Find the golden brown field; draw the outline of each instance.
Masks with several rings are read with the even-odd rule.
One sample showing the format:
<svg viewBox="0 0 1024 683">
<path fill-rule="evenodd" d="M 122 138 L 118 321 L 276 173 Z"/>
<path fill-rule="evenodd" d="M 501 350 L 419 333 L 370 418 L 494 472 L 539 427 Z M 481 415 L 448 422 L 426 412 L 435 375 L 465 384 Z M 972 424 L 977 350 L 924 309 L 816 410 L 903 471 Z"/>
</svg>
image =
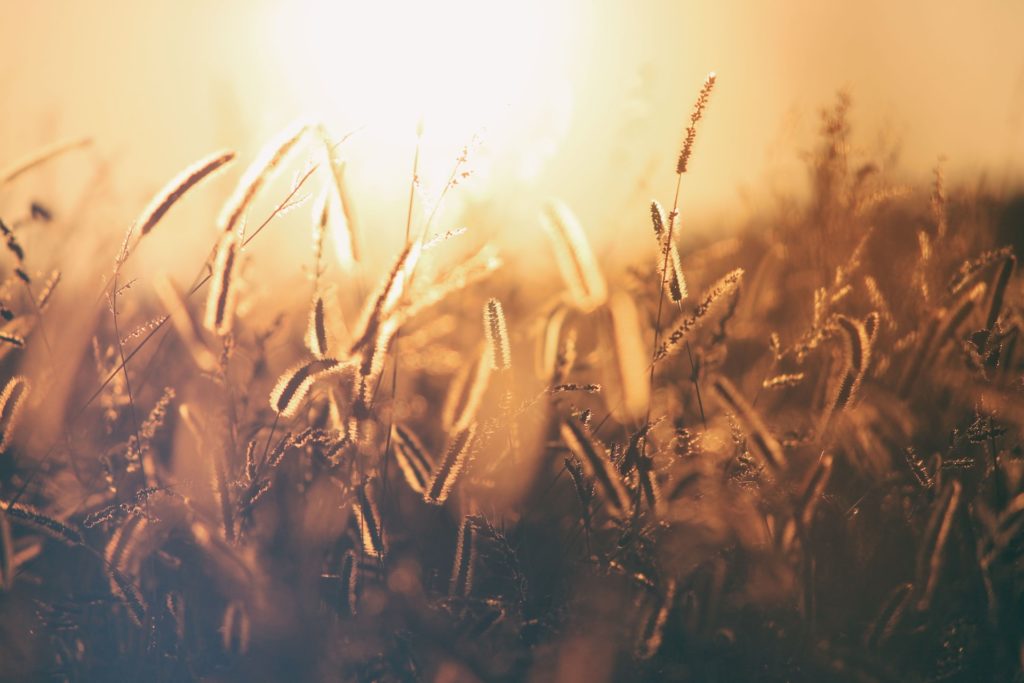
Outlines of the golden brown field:
<svg viewBox="0 0 1024 683">
<path fill-rule="evenodd" d="M 818 143 L 807 159 L 808 197 L 780 198 L 772 212 L 722 235 L 691 232 L 680 192 L 708 154 L 699 134 L 722 86 L 713 74 L 687 94 L 676 164 L 658 171 L 677 188 L 621 223 L 617 241 L 647 246 L 629 267 L 602 256 L 569 204 L 552 199 L 538 218 L 548 239 L 505 255 L 487 231 L 473 230 L 473 206 L 455 220 L 438 207 L 473 177 L 475 146 L 468 143 L 431 200 L 420 184 L 418 143 L 407 190 L 390 200 L 407 215 L 399 239 L 364 220 L 346 152 L 350 140 L 313 120 L 296 121 L 252 156 L 215 150 L 172 177 L 115 242 L 76 230 L 77 210 L 54 211 L 60 188 L 34 184 L 36 175 L 91 152 L 91 140 L 63 141 L 0 170 L 3 239 L 0 346 L 0 677 L 5 680 L 814 681 L 1024 681 L 1024 353 L 1024 293 L 1015 250 L 1024 246 L 1022 201 L 983 185 L 947 184 L 941 164 L 931 181 L 901 182 L 858 149 L 844 93 L 822 110 Z M 163 229 L 179 207 L 206 193 L 219 208 L 205 218 L 205 245 L 187 250 Z M 538 254 L 557 259 L 558 273 L 537 266 Z"/>
</svg>

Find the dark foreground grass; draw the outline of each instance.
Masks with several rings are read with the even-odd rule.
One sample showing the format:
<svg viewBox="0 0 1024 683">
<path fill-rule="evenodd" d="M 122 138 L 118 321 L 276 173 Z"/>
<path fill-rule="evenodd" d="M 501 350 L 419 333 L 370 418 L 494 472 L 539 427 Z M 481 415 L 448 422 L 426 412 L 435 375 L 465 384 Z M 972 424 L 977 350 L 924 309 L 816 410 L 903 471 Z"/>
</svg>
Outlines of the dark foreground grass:
<svg viewBox="0 0 1024 683">
<path fill-rule="evenodd" d="M 697 243 L 676 211 L 639 211 L 629 239 L 650 240 L 653 257 L 625 273 L 602 272 L 566 207 L 554 206 L 548 216 L 566 281 L 540 281 L 485 249 L 460 256 L 460 236 L 430 240 L 447 226 L 412 225 L 391 267 L 327 266 L 320 230 L 306 271 L 312 304 L 247 296 L 246 248 L 269 223 L 237 227 L 278 147 L 242 178 L 208 265 L 192 284 L 133 279 L 122 274 L 141 235 L 129 233 L 100 306 L 95 293 L 51 287 L 39 273 L 66 267 L 50 251 L 22 249 L 22 236 L 50 218 L 42 208 L 5 232 L 0 493 L 0 677 L 6 680 L 389 680 L 1020 681 L 1024 643 L 1024 507 L 1022 287 L 1011 242 L 1024 233 L 1019 206 L 978 192 L 888 186 L 881 168 L 851 159 L 844 100 L 825 114 L 822 142 L 811 162 L 811 199 L 722 240 Z M 323 174 L 326 188 L 314 222 L 354 249 L 357 227 L 337 161 L 318 156 L 320 168 L 300 176 L 271 219 Z M 70 325 L 56 311 L 90 309 L 87 325 Z M 382 284 L 361 297 L 356 275 Z"/>
</svg>

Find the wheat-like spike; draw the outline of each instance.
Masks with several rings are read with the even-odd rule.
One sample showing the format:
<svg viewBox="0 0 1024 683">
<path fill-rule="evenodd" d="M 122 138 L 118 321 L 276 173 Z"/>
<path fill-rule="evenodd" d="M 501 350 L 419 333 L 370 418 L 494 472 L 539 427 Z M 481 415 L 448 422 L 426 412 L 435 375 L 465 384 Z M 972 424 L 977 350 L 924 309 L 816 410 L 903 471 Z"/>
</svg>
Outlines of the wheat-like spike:
<svg viewBox="0 0 1024 683">
<path fill-rule="evenodd" d="M 690 117 L 690 123 L 686 130 L 685 136 L 676 169 L 677 174 L 684 174 L 688 169 L 688 164 L 696 137 L 696 125 L 702 118 L 716 81 L 716 74 L 712 72 L 707 75 Z"/>
<path fill-rule="evenodd" d="M 707 291 L 692 315 L 685 317 L 673 327 L 672 331 L 660 345 L 654 355 L 654 363 L 668 356 L 678 352 L 687 336 L 702 320 L 716 303 L 737 290 L 741 282 L 744 271 L 740 269 L 735 269 L 722 278 Z"/>
<path fill-rule="evenodd" d="M 653 228 L 659 248 L 664 245 L 665 223 L 665 217 L 663 209 L 660 203 L 656 200 L 652 200 L 650 207 Z"/>
<path fill-rule="evenodd" d="M 607 286 L 583 229 L 577 218 L 565 204 L 552 200 L 541 215 L 542 222 L 551 241 L 562 276 L 570 291 L 577 306 L 584 311 L 592 310 L 604 303 L 607 297 Z"/>
<path fill-rule="evenodd" d="M 451 440 L 445 453 L 435 470 L 433 478 L 428 489 L 424 494 L 424 499 L 426 503 L 434 505 L 442 505 L 448 498 L 458 478 L 464 469 L 469 455 L 476 431 L 476 425 L 472 424 L 457 432 Z"/>
<path fill-rule="evenodd" d="M 419 494 L 423 494 L 430 480 L 430 473 L 433 467 L 433 463 L 426 449 L 415 434 L 407 426 L 395 423 L 393 430 L 396 460 L 405 479 L 412 490 Z"/>
<path fill-rule="evenodd" d="M 64 523 L 43 514 L 30 506 L 15 502 L 10 502 L 0 498 L 0 510 L 4 511 L 10 519 L 16 520 L 31 525 L 46 534 L 70 546 L 82 545 L 84 541 L 80 532 L 76 529 Z"/>
<path fill-rule="evenodd" d="M 387 552 L 387 541 L 381 521 L 379 509 L 369 484 L 366 484 L 357 488 L 357 497 L 352 506 L 356 519 L 364 554 L 374 558 L 382 558 Z"/>
<path fill-rule="evenodd" d="M 0 452 L 4 451 L 10 444 L 11 436 L 17 424 L 27 396 L 30 390 L 29 380 L 23 376 L 15 376 L 8 381 L 0 396 Z"/>
<path fill-rule="evenodd" d="M 668 295 L 671 301 L 677 304 L 688 295 L 685 278 L 683 274 L 679 253 L 671 236 L 665 231 L 665 217 L 661 205 L 656 201 L 652 201 L 650 208 L 653 226 L 659 249 L 657 264 L 657 278 L 664 283 Z M 666 264 L 670 269 L 668 273 L 664 272 Z"/>
<path fill-rule="evenodd" d="M 386 320 L 377 330 L 377 334 L 373 344 L 362 351 L 361 358 L 358 368 L 358 381 L 355 386 L 354 400 L 363 408 L 368 408 L 373 402 L 373 394 L 378 384 L 377 380 L 382 370 L 388 350 L 398 331 L 398 326 L 391 320 Z"/>
<path fill-rule="evenodd" d="M 870 336 L 865 325 L 859 321 L 851 319 L 840 314 L 836 319 L 836 323 L 843 334 L 844 344 L 844 358 L 845 368 L 835 396 L 830 407 L 830 411 L 841 411 L 854 399 L 869 365 L 872 345 Z"/>
<path fill-rule="evenodd" d="M 254 482 L 246 488 L 244 493 L 239 497 L 238 504 L 239 513 L 244 520 L 258 502 L 273 486 L 273 480 L 267 478 L 263 478 Z"/>
<path fill-rule="evenodd" d="M 222 644 L 225 651 L 237 655 L 243 655 L 248 651 L 251 626 L 248 611 L 243 603 L 237 600 L 232 600 L 225 609 L 222 621 L 221 630 Z"/>
<path fill-rule="evenodd" d="M 474 574 L 474 567 L 477 555 L 477 530 L 471 517 L 466 516 L 461 523 L 458 534 L 456 551 L 452 569 L 449 587 L 449 596 L 468 597 L 472 591 Z"/>
<path fill-rule="evenodd" d="M 508 332 L 503 308 L 500 301 L 495 298 L 490 298 L 484 306 L 484 328 L 487 341 L 492 369 L 502 371 L 511 369 L 511 355 Z"/>
<path fill-rule="evenodd" d="M 602 385 L 598 384 L 585 384 L 567 383 L 552 386 L 545 390 L 547 394 L 555 394 L 571 392 L 580 392 L 593 394 L 602 392 Z"/>
<path fill-rule="evenodd" d="M 375 295 L 367 302 L 353 336 L 354 340 L 349 349 L 349 354 L 355 354 L 377 339 L 379 329 L 398 305 L 405 291 L 410 276 L 421 254 L 419 242 L 413 241 L 405 246 Z"/>
<path fill-rule="evenodd" d="M 293 440 L 292 434 L 288 431 L 266 457 L 266 469 L 271 470 L 276 469 L 282 461 L 284 456 L 292 446 L 299 447 L 299 442 L 300 436 L 296 436 Z"/>
<path fill-rule="evenodd" d="M 137 219 L 139 239 L 143 238 L 153 229 L 176 202 L 188 191 L 207 177 L 234 159 L 235 155 L 233 151 L 218 151 L 188 166 L 167 183 L 152 199 Z"/>
<path fill-rule="evenodd" d="M 264 147 L 246 169 L 232 194 L 224 205 L 218 220 L 218 228 L 225 233 L 234 231 L 246 210 L 269 176 L 296 145 L 309 128 L 309 124 L 303 121 L 299 121 L 290 125 L 268 143 Z"/>
<path fill-rule="evenodd" d="M 442 408 L 442 426 L 448 431 L 460 432 L 476 420 L 476 416 L 488 388 L 492 371 L 488 352 L 486 348 L 477 357 L 475 362 L 462 367 L 451 383 Z"/>
<path fill-rule="evenodd" d="M 754 452 L 764 462 L 776 470 L 782 470 L 786 465 L 786 459 L 780 443 L 768 430 L 761 417 L 750 403 L 746 401 L 731 382 L 724 377 L 719 376 L 713 383 L 713 391 L 725 409 L 731 412 L 736 416 L 746 433 L 747 438 L 752 444 Z"/>
<path fill-rule="evenodd" d="M 338 372 L 352 367 L 352 363 L 344 363 L 338 359 L 328 358 L 320 358 L 299 363 L 281 375 L 270 395 L 270 405 L 273 410 L 285 418 L 289 418 L 295 415 L 303 400 L 315 381 L 330 373 Z"/>
<path fill-rule="evenodd" d="M 863 322 L 864 327 L 870 344 L 873 348 L 880 326 L 882 317 L 880 312 L 876 311 L 871 311 L 865 318 Z"/>
<path fill-rule="evenodd" d="M 185 347 L 196 364 L 203 372 L 212 373 L 217 369 L 218 362 L 216 358 L 201 339 L 199 332 L 180 294 L 171 281 L 164 273 L 155 278 L 153 286 L 159 298 L 168 312 L 172 324 Z"/>
<path fill-rule="evenodd" d="M 84 137 L 60 142 L 43 148 L 20 160 L 0 172 L 0 188 L 26 172 L 68 151 L 92 144 L 92 138 Z"/>
<path fill-rule="evenodd" d="M 617 386 L 621 387 L 623 406 L 628 417 L 635 419 L 641 419 L 646 412 L 650 396 L 650 385 L 644 378 L 647 356 L 641 334 L 640 317 L 633 297 L 623 292 L 616 292 L 609 301 L 614 342 L 614 351 L 617 373 Z"/>
<path fill-rule="evenodd" d="M 916 607 L 920 611 L 926 610 L 930 603 L 938 581 L 945 549 L 962 490 L 961 484 L 955 480 L 951 480 L 944 488 L 933 508 L 917 558 L 917 572 L 918 578 Z"/>
<path fill-rule="evenodd" d="M 677 587 L 676 580 L 670 579 L 667 584 L 664 596 L 656 603 L 644 622 L 637 651 L 638 659 L 645 660 L 652 658 L 658 651 L 662 644 L 664 628 L 673 605 Z"/>
<path fill-rule="evenodd" d="M 245 481 L 250 484 L 256 481 L 257 474 L 257 469 L 258 465 L 256 457 L 256 452 L 257 442 L 255 438 L 249 440 L 246 447 L 245 460 Z"/>
<path fill-rule="evenodd" d="M 240 248 L 239 236 L 233 232 L 226 232 L 219 241 L 213 267 L 206 306 L 204 321 L 204 326 L 213 333 L 224 336 L 230 333 L 233 321 L 237 290 L 235 279 L 236 262 Z"/>
<path fill-rule="evenodd" d="M 688 290 L 678 250 L 675 245 L 674 241 L 669 240 L 666 234 L 665 248 L 669 257 L 669 272 L 664 279 L 668 294 L 670 299 L 673 303 L 678 304 L 688 296 Z M 664 263 L 663 257 L 658 263 Z"/>
<path fill-rule="evenodd" d="M 138 326 L 120 339 L 120 344 L 125 345 L 151 331 L 160 328 L 167 320 L 167 316 L 153 318 Z"/>
<path fill-rule="evenodd" d="M 309 327 L 306 337 L 306 342 L 307 346 L 313 355 L 317 357 L 323 357 L 327 355 L 328 351 L 328 342 L 325 317 L 325 306 L 322 296 L 316 296 L 310 316 Z"/>
<path fill-rule="evenodd" d="M 770 378 L 766 378 L 762 383 L 762 388 L 772 389 L 795 386 L 801 384 L 805 378 L 805 373 L 801 373 L 783 374 L 777 375 Z"/>
<path fill-rule="evenodd" d="M 589 474 L 595 478 L 611 513 L 617 517 L 623 518 L 629 513 L 630 499 L 625 486 L 607 454 L 603 445 L 588 432 L 582 423 L 573 418 L 563 420 L 560 430 L 562 438 L 573 454 L 583 463 Z"/>
</svg>

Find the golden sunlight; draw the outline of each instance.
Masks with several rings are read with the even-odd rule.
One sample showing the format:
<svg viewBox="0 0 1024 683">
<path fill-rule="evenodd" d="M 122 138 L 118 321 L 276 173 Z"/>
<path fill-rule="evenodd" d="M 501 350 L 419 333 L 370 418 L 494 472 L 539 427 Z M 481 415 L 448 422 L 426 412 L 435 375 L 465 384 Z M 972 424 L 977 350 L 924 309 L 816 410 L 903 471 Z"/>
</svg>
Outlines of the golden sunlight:
<svg viewBox="0 0 1024 683">
<path fill-rule="evenodd" d="M 111 0 L 0 2 L 0 681 L 106 681 L 408 683 L 1024 682 L 1024 50 L 1024 3 L 1007 0 L 714 0 Z"/>
<path fill-rule="evenodd" d="M 420 172 L 427 186 L 446 177 L 458 150 L 476 137 L 485 139 L 486 156 L 516 165 L 520 174 L 537 174 L 545 154 L 536 139 L 558 134 L 558 121 L 564 119 L 569 87 L 566 61 L 574 50 L 574 35 L 564 8 L 542 0 L 514 2 L 483 2 L 471 0 L 440 0 L 436 2 L 330 2 L 319 0 L 299 0 L 273 8 L 274 49 L 281 68 L 291 76 L 291 97 L 340 131 L 357 130 L 374 152 L 368 173 L 378 172 L 398 159 L 408 160 L 416 143 L 415 131 L 422 124 Z"/>
</svg>

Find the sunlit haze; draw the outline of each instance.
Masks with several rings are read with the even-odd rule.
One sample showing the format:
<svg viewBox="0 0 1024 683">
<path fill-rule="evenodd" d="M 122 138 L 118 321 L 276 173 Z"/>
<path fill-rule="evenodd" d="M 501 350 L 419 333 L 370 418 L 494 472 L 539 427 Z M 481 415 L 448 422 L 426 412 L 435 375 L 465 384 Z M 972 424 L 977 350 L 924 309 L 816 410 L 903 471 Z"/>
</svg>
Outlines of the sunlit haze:
<svg viewBox="0 0 1024 683">
<path fill-rule="evenodd" d="M 8 94 L 0 150 L 15 158 L 52 139 L 91 134 L 99 157 L 118 161 L 106 181 L 125 198 L 140 203 L 177 169 L 213 148 L 232 147 L 244 156 L 289 121 L 307 113 L 321 117 L 337 136 L 356 132 L 348 148 L 351 182 L 361 191 L 363 210 L 400 230 L 403 213 L 394 203 L 410 173 L 418 121 L 424 124 L 422 164 L 424 184 L 446 174 L 461 147 L 479 134 L 478 178 L 452 200 L 456 206 L 480 192 L 514 210 L 509 220 L 533 222 L 538 204 L 553 195 L 569 200 L 595 235 L 610 234 L 625 215 L 672 188 L 671 168 L 692 93 L 707 71 L 718 71 L 721 84 L 684 195 L 695 229 L 719 228 L 726 220 L 762 210 L 774 191 L 803 186 L 801 149 L 809 149 L 817 128 L 817 112 L 840 87 L 851 92 L 862 147 L 899 152 L 899 173 L 924 178 L 943 154 L 952 178 L 984 172 L 993 183 L 1019 179 L 1024 136 L 1024 60 L 1016 30 L 1024 20 L 1022 5 L 994 0 L 976 3 L 870 2 L 851 4 L 651 1 L 641 5 L 579 2 L 320 2 L 316 0 L 149 3 L 109 0 L 101 6 L 72 2 L 6 3 L 0 9 L 0 33 L 5 53 L 0 82 Z"/>
</svg>

